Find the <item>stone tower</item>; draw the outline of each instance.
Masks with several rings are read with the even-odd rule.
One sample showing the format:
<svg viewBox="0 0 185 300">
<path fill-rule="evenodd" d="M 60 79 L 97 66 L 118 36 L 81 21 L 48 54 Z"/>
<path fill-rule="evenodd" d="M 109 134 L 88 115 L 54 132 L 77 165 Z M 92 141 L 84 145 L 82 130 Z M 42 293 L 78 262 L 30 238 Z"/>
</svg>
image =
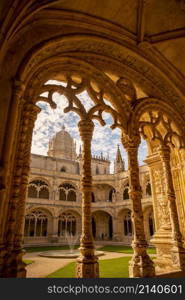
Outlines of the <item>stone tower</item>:
<svg viewBox="0 0 185 300">
<path fill-rule="evenodd" d="M 114 172 L 115 174 L 118 173 L 125 171 L 125 167 L 124 162 L 122 158 L 122 157 L 119 146 L 118 144 L 117 149 L 116 158 L 114 162 Z"/>
<path fill-rule="evenodd" d="M 57 133 L 56 134 L 49 142 L 49 146 L 48 155 L 53 157 L 58 158 L 70 160 L 75 160 L 76 158 L 76 153 L 75 144 L 73 139 L 69 133 L 65 130 L 65 126 L 63 124 L 62 130 Z"/>
</svg>

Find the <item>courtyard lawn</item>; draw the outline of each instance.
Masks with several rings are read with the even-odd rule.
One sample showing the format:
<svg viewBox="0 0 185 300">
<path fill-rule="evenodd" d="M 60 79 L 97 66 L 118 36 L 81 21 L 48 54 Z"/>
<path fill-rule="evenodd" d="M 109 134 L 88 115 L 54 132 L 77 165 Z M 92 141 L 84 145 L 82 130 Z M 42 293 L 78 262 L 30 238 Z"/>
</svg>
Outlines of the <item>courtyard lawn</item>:
<svg viewBox="0 0 185 300">
<path fill-rule="evenodd" d="M 119 258 L 109 259 L 103 260 L 99 260 L 100 276 L 102 278 L 127 278 L 129 277 L 128 270 L 128 263 L 131 258 L 129 257 L 123 257 Z M 64 267 L 52 273 L 47 276 L 49 278 L 75 278 L 75 262 L 71 262 L 73 263 L 70 263 Z"/>
<path fill-rule="evenodd" d="M 132 247 L 128 246 L 114 245 L 109 245 L 102 247 L 98 249 L 98 250 L 102 251 L 113 252 L 129 254 L 132 254 L 133 252 L 133 251 Z M 32 247 L 27 247 L 24 249 L 27 253 L 36 252 L 40 252 L 52 250 L 68 250 L 69 248 L 68 244 L 63 246 L 50 246 Z M 156 254 L 156 249 L 154 248 L 148 248 L 147 250 L 148 254 Z M 74 247 L 75 249 L 79 248 L 79 245 L 77 245 Z"/>
<path fill-rule="evenodd" d="M 97 250 L 101 250 L 99 251 L 115 252 L 119 253 L 132 254 L 133 252 L 133 251 L 132 247 L 128 246 L 112 245 L 108 245 L 103 247 L 102 247 Z M 156 254 L 156 249 L 154 248 L 148 248 L 147 250 L 148 254 Z"/>
<path fill-rule="evenodd" d="M 69 246 L 67 245 L 63 245 L 65 246 L 49 246 L 33 247 L 27 247 L 23 249 L 28 253 L 35 252 L 40 252 L 52 250 L 68 250 L 69 248 Z M 74 246 L 75 249 L 80 247 L 78 246 L 80 245 L 78 245 Z"/>
<path fill-rule="evenodd" d="M 23 260 L 23 262 L 27 265 L 29 265 L 33 263 L 35 261 L 29 260 Z"/>
</svg>

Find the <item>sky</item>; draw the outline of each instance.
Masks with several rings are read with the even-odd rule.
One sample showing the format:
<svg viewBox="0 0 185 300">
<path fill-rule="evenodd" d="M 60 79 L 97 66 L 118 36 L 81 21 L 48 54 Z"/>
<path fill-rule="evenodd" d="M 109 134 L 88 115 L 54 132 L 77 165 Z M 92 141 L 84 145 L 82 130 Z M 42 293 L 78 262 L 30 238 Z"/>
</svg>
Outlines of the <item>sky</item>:
<svg viewBox="0 0 185 300">
<path fill-rule="evenodd" d="M 74 112 L 64 113 L 63 111 L 68 103 L 65 97 L 55 93 L 53 96 L 53 100 L 57 105 L 57 109 L 52 109 L 48 103 L 42 102 L 37 102 L 37 105 L 42 109 L 37 118 L 33 132 L 31 152 L 35 154 L 47 155 L 49 141 L 57 132 L 61 130 L 64 124 L 66 131 L 68 131 L 72 137 L 76 142 L 76 150 L 78 155 L 79 149 L 81 143 L 77 124 L 80 119 L 78 115 Z M 94 131 L 91 150 L 93 155 L 100 155 L 102 151 L 104 157 L 110 156 L 108 158 L 112 161 L 111 166 L 111 172 L 113 172 L 113 162 L 116 156 L 117 146 L 119 144 L 123 159 L 124 158 L 126 170 L 128 166 L 127 161 L 127 155 L 121 144 L 120 139 L 121 133 L 120 129 L 115 129 L 113 130 L 109 127 L 112 123 L 112 117 L 107 113 L 103 113 L 103 118 L 106 123 L 106 126 L 101 126 L 98 121 L 94 121 L 95 126 Z M 144 165 L 143 161 L 147 154 L 147 148 L 146 143 L 143 139 L 139 148 L 138 160 L 140 165 Z M 87 111 L 93 104 L 86 91 L 81 94 L 78 97 L 85 107 Z"/>
</svg>

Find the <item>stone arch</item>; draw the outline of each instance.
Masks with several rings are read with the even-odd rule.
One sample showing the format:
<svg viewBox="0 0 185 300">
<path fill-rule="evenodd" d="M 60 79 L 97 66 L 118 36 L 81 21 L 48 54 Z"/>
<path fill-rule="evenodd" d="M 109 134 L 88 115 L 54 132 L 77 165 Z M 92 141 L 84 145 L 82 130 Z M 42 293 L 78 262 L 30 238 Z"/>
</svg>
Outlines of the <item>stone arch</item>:
<svg viewBox="0 0 185 300">
<path fill-rule="evenodd" d="M 144 207 L 143 211 L 144 223 L 145 231 L 147 240 L 150 242 L 150 240 L 153 236 L 155 232 L 155 222 L 154 217 L 153 206 L 151 205 Z"/>
<path fill-rule="evenodd" d="M 34 177 L 36 176 L 31 176 L 30 181 L 31 182 L 37 180 L 45 182 L 49 187 L 50 189 L 51 185 L 50 181 L 46 178 L 42 176 L 38 176 Z"/>
<path fill-rule="evenodd" d="M 76 183 L 69 179 L 65 180 L 62 180 L 59 185 L 63 185 L 68 184 L 74 187 L 74 189 L 78 190 L 76 189 L 78 189 L 78 185 Z"/>
<path fill-rule="evenodd" d="M 76 214 L 74 215 L 78 217 L 81 218 L 81 214 L 78 209 L 79 208 L 75 208 L 75 207 L 71 209 L 69 208 L 63 208 L 58 211 L 57 216 L 61 215 L 63 213 L 69 213 Z"/>
<path fill-rule="evenodd" d="M 112 240 L 113 234 L 113 223 L 112 214 L 111 214 L 106 210 L 107 211 L 103 210 L 97 209 L 92 212 L 92 232 L 95 240 L 105 241 L 108 240 Z"/>
<path fill-rule="evenodd" d="M 155 193 L 154 203 L 155 203 L 154 209 L 157 222 L 156 225 L 156 229 L 162 226 L 172 226 L 169 224 L 175 222 L 177 228 L 179 228 L 180 221 L 176 207 L 178 205 L 174 188 L 173 180 L 169 180 L 169 176 L 173 178 L 170 162 L 173 154 L 178 149 L 184 152 L 185 144 L 185 124 L 182 115 L 171 106 L 160 99 L 150 98 L 144 98 L 136 105 L 133 120 L 135 126 L 139 128 L 145 123 L 147 127 L 145 131 L 145 137 L 149 142 L 149 154 L 155 154 L 157 158 L 156 163 L 156 168 L 152 167 L 152 177 Z M 168 204 L 169 200 L 171 196 L 170 193 L 173 193 L 174 211 L 170 213 L 171 208 Z M 155 131 L 160 125 L 161 127 L 159 137 Z M 150 114 L 150 119 L 148 123 L 146 112 Z M 150 127 L 151 119 L 151 114 L 153 119 L 153 123 Z M 176 229 L 179 231 L 179 235 L 181 236 L 180 229 Z M 140 121 L 143 116 L 142 123 Z"/>
<path fill-rule="evenodd" d="M 91 200 L 93 203 L 96 202 L 95 196 L 93 191 L 92 193 L 91 191 Z"/>
<path fill-rule="evenodd" d="M 149 182 L 147 182 L 145 189 L 145 193 L 147 196 L 151 196 L 152 194 L 151 183 Z"/>
<path fill-rule="evenodd" d="M 24 62 L 24 65 L 26 65 L 26 68 L 20 68 L 20 72 L 18 72 L 19 74 L 17 78 L 18 78 L 19 82 L 24 82 L 27 87 L 27 85 L 26 77 L 29 81 L 30 77 L 28 75 L 28 73 L 36 79 L 37 83 L 32 85 L 30 80 L 28 86 L 32 86 L 32 89 L 28 90 L 27 88 L 26 90 L 25 99 L 27 99 L 30 97 L 33 99 L 35 99 L 36 94 L 37 96 L 38 88 L 34 89 L 36 86 L 40 88 L 38 80 L 42 80 L 42 74 L 40 74 L 41 69 L 37 70 L 39 71 L 38 74 L 31 72 L 31 70 L 29 70 L 30 67 L 34 69 L 33 61 L 30 60 L 26 58 Z M 158 71 L 160 74 L 158 74 L 160 78 L 160 75 L 162 80 L 161 80 L 164 84 L 160 84 L 160 88 L 158 85 L 157 87 L 158 91 L 160 91 L 162 93 L 160 94 L 164 96 L 164 98 L 168 96 L 170 98 L 170 100 L 174 99 L 174 94 L 177 93 L 176 97 L 175 95 L 176 105 L 180 100 L 180 95 L 182 96 L 180 92 L 167 78 L 164 79 L 165 76 L 161 74 L 161 71 L 160 72 Z M 128 61 L 123 60 L 119 62 L 119 63 L 115 61 L 115 67 L 117 63 L 120 64 L 120 67 L 124 65 L 125 62 L 126 67 L 134 65 L 133 64 L 129 62 L 133 62 L 133 57 L 130 57 Z M 120 55 L 124 51 L 120 51 L 120 54 L 117 48 L 117 50 L 116 51 L 116 46 L 119 46 L 116 44 L 111 46 L 111 48 L 115 50 L 110 52 L 110 47 L 108 53 L 116 53 Z M 39 65 L 38 62 L 37 58 L 38 58 L 41 58 L 41 56 L 39 53 L 38 57 L 35 56 L 37 55 L 34 55 L 34 63 L 36 63 L 36 65 Z M 136 54 L 137 57 L 134 56 L 134 60 L 137 59 L 135 60 L 139 59 L 140 56 L 142 56 L 142 51 L 139 51 L 141 52 Z M 152 70 L 153 72 L 157 72 L 157 67 L 155 66 Z M 55 44 L 55 48 L 57 45 L 58 44 L 53 41 L 51 43 L 51 44 Z M 84 43 L 84 37 L 80 37 L 80 38 Z M 69 47 L 69 41 L 67 38 L 66 41 Z M 136 67 L 136 73 L 138 72 L 139 74 L 139 68 L 137 69 Z M 101 50 L 106 49 L 106 47 L 102 48 L 102 44 L 101 46 Z M 45 53 L 49 54 L 50 51 L 45 51 Z M 148 64 L 149 68 L 151 68 L 151 64 Z M 152 89 L 154 85 L 154 84 L 151 83 Z M 49 63 L 51 63 L 54 61 L 52 59 Z M 164 91 L 160 90 L 162 86 Z M 145 60 L 146 66 L 147 64 L 147 60 Z M 18 227 L 22 229 L 22 225 Z M 150 82 L 151 78 L 151 76 L 150 75 L 150 80 L 147 82 Z M 164 89 L 164 86 L 169 87 Z M 100 41 L 102 41 L 102 39 L 97 39 Z M 127 104 L 127 106 L 129 112 L 129 107 Z M 155 76 L 152 76 L 152 78 L 155 78 Z M 58 52 L 59 48 L 59 46 L 57 49 Z M 114 94 L 115 89 L 115 87 L 113 92 Z M 32 55 L 31 53 L 30 57 L 30 59 Z M 109 61 L 112 60 L 108 58 Z M 134 51 L 131 53 L 134 54 Z M 169 92 L 172 92 L 170 95 Z M 60 52 L 61 54 L 61 50 L 60 48 Z M 127 114 L 127 110 L 126 108 L 126 112 Z M 29 65 L 29 68 L 27 68 L 28 66 Z M 106 43 L 105 43 L 106 45 L 108 44 Z M 62 48 L 65 49 L 65 47 Z M 36 53 L 37 52 L 33 53 L 36 54 Z M 145 62 L 143 61 L 142 61 L 143 63 Z M 35 91 L 35 92 L 32 91 L 36 90 Z M 75 42 L 76 44 L 76 39 Z M 108 54 L 107 57 L 109 56 Z M 43 55 L 42 57 L 43 60 Z"/>
<path fill-rule="evenodd" d="M 78 211 L 77 209 L 66 209 L 59 212 L 58 219 L 58 235 L 63 241 L 68 243 L 68 237 L 72 236 L 76 238 L 75 242 L 79 241 L 79 239 L 81 232 L 81 216 Z"/>
<path fill-rule="evenodd" d="M 99 175 L 99 168 L 97 164 L 96 169 L 96 175 Z"/>
<path fill-rule="evenodd" d="M 115 195 L 116 191 L 113 187 L 109 192 L 109 199 L 108 197 L 109 202 L 113 202 L 115 199 Z"/>
<path fill-rule="evenodd" d="M 109 184 L 95 184 L 93 185 L 93 189 L 94 197 L 96 202 L 114 202 L 116 199 L 116 190 L 113 185 Z"/>
<path fill-rule="evenodd" d="M 67 201 L 71 201 L 75 202 L 76 200 L 76 192 L 74 190 L 70 190 L 68 193 L 67 197 Z"/>
<path fill-rule="evenodd" d="M 177 102 L 181 102 L 179 101 L 180 95 L 180 91 L 175 86 L 175 84 L 173 84 L 166 78 L 162 72 L 159 72 L 160 67 L 159 69 L 158 65 L 160 64 L 155 64 L 158 66 L 154 67 L 153 65 L 153 72 L 155 68 L 156 73 L 160 75 L 159 77 L 163 79 L 160 83 L 161 87 L 157 86 L 158 90 L 160 90 L 162 96 L 164 92 L 164 97 L 168 96 L 171 101 L 176 100 L 176 107 L 180 107 Z M 16 200 L 20 205 L 20 207 L 23 200 L 24 202 L 25 194 L 25 187 L 24 189 L 25 183 L 25 178 L 21 178 L 19 181 L 19 187 L 16 191 L 16 193 L 14 193 L 14 189 L 11 187 L 8 191 L 7 199 L 12 197 L 12 199 L 14 199 L 14 195 L 17 197 Z M 135 59 L 136 59 L 136 61 L 140 55 L 141 57 L 141 61 L 148 61 L 145 57 L 146 53 L 144 55 L 142 52 L 142 48 L 141 50 L 135 51 L 134 46 L 129 45 L 133 56 L 129 57 L 128 53 L 127 51 L 126 54 L 128 57 L 120 66 L 121 67 L 125 65 L 133 67 L 133 64 L 135 68 Z M 26 166 L 24 164 L 26 161 L 28 167 L 28 162 L 27 162 L 28 158 L 29 150 L 28 151 L 29 145 L 29 140 L 31 134 L 29 132 L 28 137 L 25 133 L 23 138 L 21 137 L 17 140 L 15 144 L 18 149 L 20 148 L 17 146 L 21 140 L 21 146 L 23 150 L 24 148 L 23 152 L 27 153 L 26 157 L 23 159 L 25 160 L 23 163 L 22 168 Z M 124 51 L 119 50 L 123 50 L 121 45 L 119 46 L 115 43 L 118 48 L 119 51 L 116 51 L 116 47 L 113 46 L 113 43 L 107 41 L 107 46 L 108 44 L 107 51 L 109 47 L 109 55 L 112 55 L 112 53 L 115 53 L 120 55 L 120 60 L 121 60 L 121 56 Z M 17 220 L 19 220 L 19 222 L 15 221 L 16 225 L 16 230 L 17 239 L 19 235 L 20 236 L 23 224 L 21 217 L 22 215 L 22 211 L 21 211 L 17 213 Z M 23 74 L 25 75 L 25 77 L 21 76 L 16 77 L 22 82 L 26 82 L 25 81 L 26 78 L 29 73 L 32 75 L 28 67 L 27 74 Z M 27 100 L 29 96 L 32 98 L 32 93 L 30 90 L 26 95 L 25 99 Z M 13 227 L 11 224 L 11 228 L 6 227 L 8 231 L 10 229 L 12 237 L 14 234 L 12 228 Z M 137 70 L 142 67 L 142 63 L 136 67 L 136 72 L 140 72 Z M 29 114 L 30 110 L 28 107 L 25 110 L 24 114 Z M 16 175 L 21 173 L 16 173 L 17 171 L 16 172 L 17 164 L 14 171 L 14 175 L 16 178 Z M 18 154 L 17 159 L 17 161 L 21 162 L 21 158 Z M 19 128 L 18 129 L 18 135 L 24 126 L 20 125 L 23 127 Z M 14 177 L 12 186 L 17 184 L 14 183 L 17 182 Z M 30 60 L 30 63 L 26 65 L 32 68 L 32 63 Z M 38 53 L 38 55 L 42 60 L 43 58 L 41 54 L 41 53 Z M 59 51 L 59 46 L 55 45 L 56 50 Z M 106 47 L 102 47 L 102 45 L 101 44 L 102 51 L 106 51 L 105 50 Z M 50 52 L 48 49 L 45 49 L 45 54 Z M 155 84 L 154 84 L 151 79 L 151 83 L 152 89 Z M 78 44 L 76 38 L 73 44 Z M 35 58 L 35 62 L 37 65 L 37 59 L 35 55 L 34 60 Z M 14 219 L 10 212 L 10 219 Z M 146 64 L 148 66 L 149 66 L 149 72 L 150 71 L 150 63 Z M 152 76 L 154 75 L 153 73 L 150 77 L 156 78 L 156 76 Z M 25 135 L 26 137 L 26 141 L 28 141 L 28 143 L 24 144 L 25 142 Z M 36 75 L 35 77 L 39 78 L 39 73 Z M 13 200 L 12 202 L 11 206 L 14 206 Z M 19 200 L 19 195 L 23 195 L 20 198 Z M 136 52 L 136 58 L 135 58 L 134 54 Z M 146 71 L 145 69 L 142 73 L 144 77 L 143 73 Z M 172 97 L 170 97 L 170 92 L 172 95 Z M 11 197 L 9 197 L 9 192 L 11 195 Z M 12 129 L 10 125 L 10 130 Z M 89 49 L 89 44 L 88 47 L 87 49 Z M 93 49 L 91 48 L 90 48 L 91 51 Z M 122 58 L 123 61 L 125 59 L 123 58 Z M 152 62 L 153 64 L 154 66 L 154 62 Z M 163 84 L 164 82 L 165 80 L 165 84 Z M 13 152 L 16 152 L 17 148 L 16 150 Z M 148 71 L 146 72 L 149 73 Z M 31 86 L 30 82 L 29 83 Z M 33 87 L 35 86 L 34 84 Z M 162 90 L 163 87 L 163 92 Z M 23 122 L 24 124 L 24 119 Z"/>
<path fill-rule="evenodd" d="M 118 233 L 121 241 L 123 241 L 123 243 L 127 245 L 131 245 L 133 232 L 132 219 L 132 213 L 130 208 L 123 208 L 119 210 L 117 214 L 118 226 Z"/>
<path fill-rule="evenodd" d="M 172 81 L 176 79 L 172 71 L 170 76 L 165 75 L 170 73 L 168 67 L 168 63 L 160 60 L 160 55 L 153 52 L 151 56 L 150 53 L 152 46 L 148 43 L 143 43 L 139 48 L 124 41 L 124 43 L 118 43 L 112 40 L 108 40 L 99 36 L 91 35 L 91 39 L 88 39 L 89 35 L 73 35 L 66 37 L 54 39 L 44 43 L 40 46 L 35 47 L 27 58 L 25 58 L 24 64 L 19 71 L 19 76 L 24 82 L 25 77 L 20 76 L 27 73 L 31 75 L 31 70 L 34 64 L 38 64 L 41 59 L 43 60 L 45 55 L 51 56 L 52 53 L 58 54 L 64 52 L 70 53 L 71 50 L 78 48 L 77 55 L 81 56 L 80 51 L 83 51 L 83 57 L 90 60 L 90 53 L 95 56 L 93 57 L 98 63 L 98 57 L 100 61 L 100 64 L 104 65 L 104 69 L 106 69 L 108 65 L 114 65 L 114 69 L 120 69 L 124 67 L 124 73 L 129 73 L 128 77 L 137 80 L 138 77 L 141 85 L 150 86 L 152 87 L 152 93 L 148 89 L 148 94 L 153 94 L 156 92 L 157 97 L 166 94 L 166 98 L 173 98 L 179 101 L 183 96 L 177 88 L 177 86 Z M 141 68 L 142 64 L 146 67 Z"/>
<path fill-rule="evenodd" d="M 77 193 L 76 189 L 74 185 L 68 182 L 66 182 L 64 183 L 60 185 L 59 184 L 58 190 L 59 188 L 59 200 L 64 201 L 70 201 L 75 202 L 77 198 Z"/>
<path fill-rule="evenodd" d="M 24 231 L 25 237 L 33 238 L 42 237 L 47 237 L 48 233 L 48 227 L 50 222 L 51 224 L 51 220 L 52 216 L 49 210 L 42 208 L 37 207 L 30 209 L 28 213 L 26 214 L 25 219 L 25 227 Z"/>
<path fill-rule="evenodd" d="M 130 196 L 129 198 L 129 183 L 128 182 L 124 184 L 123 193 L 123 200 L 129 200 Z"/>
<path fill-rule="evenodd" d="M 114 217 L 114 214 L 112 210 L 108 208 L 106 209 L 105 209 L 96 208 L 92 209 L 92 214 L 99 212 L 106 213 L 110 215 L 112 217 Z"/>
<path fill-rule="evenodd" d="M 34 210 L 42 210 L 47 214 L 48 214 L 49 217 L 54 217 L 54 212 L 52 208 L 51 209 L 48 207 L 36 205 L 30 207 L 26 210 L 26 214 L 29 213 L 33 212 L 31 211 Z"/>
<path fill-rule="evenodd" d="M 28 197 L 33 198 L 38 198 L 49 199 L 50 190 L 50 186 L 49 188 L 47 181 L 43 180 L 45 179 L 40 179 L 36 178 L 38 179 L 32 179 L 29 184 L 28 187 Z"/>
<path fill-rule="evenodd" d="M 176 111 L 174 106 L 173 105 L 171 106 L 161 99 L 152 98 L 150 97 L 146 97 L 139 101 L 136 105 L 134 109 L 134 113 L 132 117 L 132 120 L 130 124 L 132 124 L 130 129 L 132 133 L 138 131 L 139 125 L 140 127 L 139 122 L 142 115 L 150 110 L 157 111 L 155 110 L 160 111 L 170 118 L 174 123 L 176 126 L 178 131 L 179 131 L 181 138 L 182 136 L 182 142 L 184 146 L 185 140 L 185 124 L 181 114 Z M 150 140 L 151 138 L 151 132 L 147 132 L 149 135 Z"/>
<path fill-rule="evenodd" d="M 67 172 L 67 169 L 64 165 L 62 168 L 61 166 L 60 172 Z"/>
</svg>

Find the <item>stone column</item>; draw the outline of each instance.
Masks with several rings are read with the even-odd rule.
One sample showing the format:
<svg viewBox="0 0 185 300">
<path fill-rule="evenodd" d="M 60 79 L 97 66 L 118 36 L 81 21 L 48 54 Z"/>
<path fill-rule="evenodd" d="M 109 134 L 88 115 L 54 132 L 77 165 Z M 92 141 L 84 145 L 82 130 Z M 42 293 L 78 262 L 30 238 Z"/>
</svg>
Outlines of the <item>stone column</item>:
<svg viewBox="0 0 185 300">
<path fill-rule="evenodd" d="M 166 193 L 169 211 L 170 212 L 170 216 L 172 231 L 172 247 L 171 251 L 173 265 L 174 271 L 176 267 L 177 269 L 179 269 L 183 271 L 185 270 L 185 250 L 183 247 L 182 239 L 182 235 L 180 231 L 176 202 L 176 198 L 175 193 L 172 176 L 170 161 L 170 149 L 168 146 L 164 146 L 160 148 L 160 154 L 163 166 L 164 174 L 165 172 L 166 189 Z"/>
<path fill-rule="evenodd" d="M 50 242 L 55 243 L 57 243 L 59 238 L 58 235 L 58 228 L 59 218 L 55 216 L 53 216 L 52 219 L 51 229 L 50 236 L 49 235 Z"/>
<path fill-rule="evenodd" d="M 115 217 L 114 215 L 112 219 L 113 227 L 113 235 L 112 240 L 116 242 L 117 242 L 121 241 L 121 237 L 119 225 L 120 225 L 119 223 L 119 219 L 117 215 Z"/>
<path fill-rule="evenodd" d="M 13 89 L 13 99 L 7 123 L 9 128 L 6 134 L 6 142 L 4 146 L 2 161 L 0 167 L 0 200 L 1 198 L 0 205 L 0 226 L 1 230 L 0 239 L 0 277 L 5 277 L 6 265 L 6 259 L 8 255 L 7 242 L 7 227 L 9 215 L 10 197 L 10 184 L 9 184 L 12 179 L 13 168 L 12 161 L 14 161 L 15 153 L 15 147 L 17 139 L 18 133 L 17 127 L 18 127 L 20 120 L 20 116 L 22 108 L 24 102 L 22 96 L 24 92 L 25 88 L 24 84 L 19 81 L 15 81 Z"/>
<path fill-rule="evenodd" d="M 134 252 L 133 256 L 129 264 L 129 277 L 155 277 L 155 271 L 154 267 L 153 262 L 150 258 L 147 253 L 147 248 L 148 244 L 147 244 L 144 231 L 144 227 L 142 207 L 141 201 L 142 197 L 142 194 L 139 177 L 139 168 L 137 156 L 138 154 L 138 148 L 140 140 L 137 136 L 135 141 L 131 140 L 125 142 L 124 137 L 122 140 L 123 145 L 126 149 L 128 156 L 129 181 L 129 188 L 130 186 L 129 195 L 131 200 L 132 210 L 132 218 L 134 233 L 132 245 Z"/>
<path fill-rule="evenodd" d="M 29 178 L 30 162 L 30 156 L 32 136 L 33 129 L 35 121 L 37 117 L 38 112 L 40 112 L 40 108 L 32 103 L 25 103 L 25 104 L 21 120 L 19 138 L 18 142 L 16 162 L 13 181 L 13 191 L 10 203 L 10 216 L 8 226 L 7 243 L 7 247 L 9 252 L 6 263 L 8 267 L 6 268 L 5 273 L 5 277 L 25 277 L 26 275 L 25 265 L 22 261 L 22 256 L 24 255 L 24 251 L 22 249 L 24 229 L 25 216 L 26 194 L 27 187 Z"/>
<path fill-rule="evenodd" d="M 81 256 L 77 259 L 76 276 L 79 278 L 95 278 L 99 277 L 98 259 L 95 255 L 95 251 L 94 246 L 92 233 L 91 218 L 91 197 L 92 187 L 91 164 L 91 142 L 93 133 L 94 125 L 91 120 L 81 120 L 78 124 L 80 134 L 82 141 L 83 146 L 82 157 L 82 177 L 81 181 L 82 201 L 82 233 L 80 241 L 80 246 Z"/>
<path fill-rule="evenodd" d="M 160 155 L 159 156 L 159 152 L 155 152 L 151 154 L 144 160 L 148 165 L 150 173 L 151 178 L 152 190 L 152 197 L 154 214 L 155 224 L 155 231 L 154 235 L 151 240 L 151 244 L 155 246 L 157 254 L 155 260 L 155 268 L 156 274 L 160 274 L 167 273 L 173 271 L 173 266 L 171 254 L 172 242 L 172 231 L 169 211 L 165 188 L 166 185 L 165 180 L 165 176 Z"/>
</svg>

